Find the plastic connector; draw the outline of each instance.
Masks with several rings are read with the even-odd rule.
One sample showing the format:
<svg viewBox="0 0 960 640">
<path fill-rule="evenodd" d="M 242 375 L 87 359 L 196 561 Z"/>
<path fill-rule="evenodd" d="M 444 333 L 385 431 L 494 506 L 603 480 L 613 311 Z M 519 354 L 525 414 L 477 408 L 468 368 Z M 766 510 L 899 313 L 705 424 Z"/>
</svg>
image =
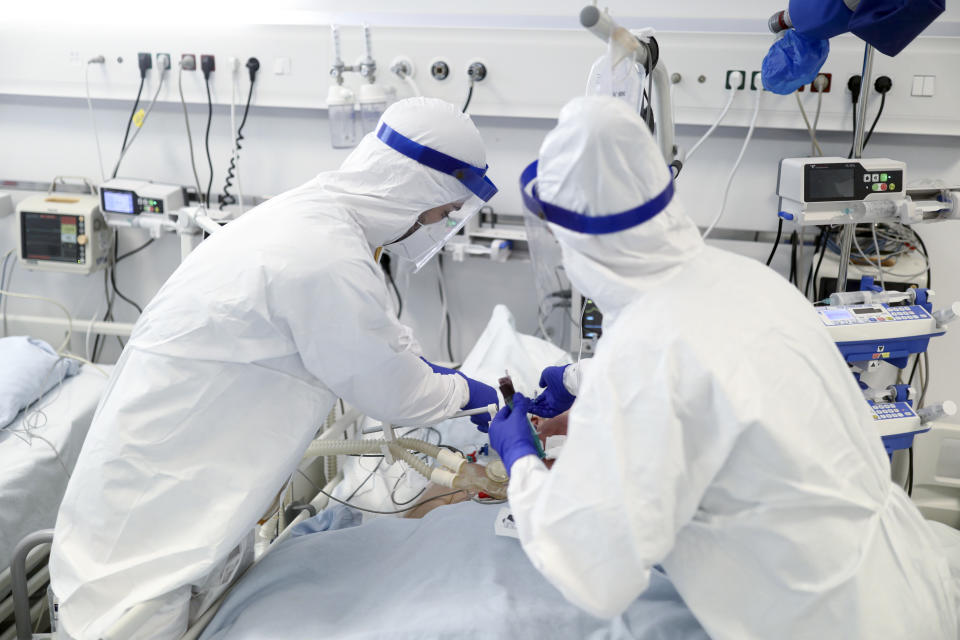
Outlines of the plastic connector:
<svg viewBox="0 0 960 640">
<path fill-rule="evenodd" d="M 184 71 L 196 71 L 196 56 L 193 54 L 182 54 L 180 65 Z"/>
<path fill-rule="evenodd" d="M 201 69 L 205 79 L 209 79 L 211 72 L 215 71 L 215 57 L 212 55 L 201 55 Z"/>
<path fill-rule="evenodd" d="M 877 78 L 874 83 L 874 87 L 877 92 L 881 94 L 885 94 L 891 90 L 893 85 L 892 80 L 890 77 L 884 75 Z"/>
<path fill-rule="evenodd" d="M 156 53 L 157 66 L 158 70 L 162 72 L 171 69 L 171 58 L 170 54 L 166 53 Z"/>
<path fill-rule="evenodd" d="M 140 73 L 141 78 L 145 77 L 148 70 L 152 68 L 152 55 L 149 53 L 142 53 L 138 53 L 138 66 Z"/>
<path fill-rule="evenodd" d="M 251 84 L 255 81 L 256 75 L 260 68 L 260 64 L 259 60 L 255 57 L 251 57 L 247 60 L 245 65 L 248 71 Z"/>
</svg>

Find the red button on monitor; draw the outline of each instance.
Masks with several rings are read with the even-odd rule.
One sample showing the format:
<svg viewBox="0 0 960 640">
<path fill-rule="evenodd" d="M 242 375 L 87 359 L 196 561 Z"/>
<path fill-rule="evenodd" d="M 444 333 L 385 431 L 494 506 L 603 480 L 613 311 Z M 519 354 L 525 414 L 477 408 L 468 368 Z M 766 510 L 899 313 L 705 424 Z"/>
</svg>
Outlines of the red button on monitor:
<svg viewBox="0 0 960 640">
<path fill-rule="evenodd" d="M 880 190 L 882 191 L 886 191 L 888 187 L 889 186 L 885 183 L 881 183 L 880 186 Z"/>
</svg>

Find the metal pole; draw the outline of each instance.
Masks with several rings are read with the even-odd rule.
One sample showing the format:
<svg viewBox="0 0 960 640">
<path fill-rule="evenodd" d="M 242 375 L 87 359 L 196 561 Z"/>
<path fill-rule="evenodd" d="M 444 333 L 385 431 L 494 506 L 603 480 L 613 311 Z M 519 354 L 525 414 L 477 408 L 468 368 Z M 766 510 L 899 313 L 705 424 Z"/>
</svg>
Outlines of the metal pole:
<svg viewBox="0 0 960 640">
<path fill-rule="evenodd" d="M 865 48 L 861 78 L 860 92 L 858 100 L 857 126 L 854 133 L 853 158 L 858 160 L 862 155 L 864 133 L 867 116 L 867 106 L 870 86 L 872 79 L 872 69 L 874 49 L 871 45 L 867 44 Z M 844 227 L 841 239 L 841 252 L 837 282 L 835 290 L 841 292 L 846 290 L 847 275 L 856 224 L 849 224 Z"/>
</svg>

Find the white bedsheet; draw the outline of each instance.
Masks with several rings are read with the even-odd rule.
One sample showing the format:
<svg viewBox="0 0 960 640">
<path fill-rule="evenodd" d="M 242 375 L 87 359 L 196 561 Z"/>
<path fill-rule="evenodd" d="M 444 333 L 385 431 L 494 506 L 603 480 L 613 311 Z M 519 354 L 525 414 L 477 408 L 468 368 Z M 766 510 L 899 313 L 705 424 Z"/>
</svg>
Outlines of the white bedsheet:
<svg viewBox="0 0 960 640">
<path fill-rule="evenodd" d="M 469 502 L 438 508 L 421 520 L 380 518 L 356 527 L 301 536 L 284 542 L 241 580 L 207 629 L 201 640 L 258 640 L 300 638 L 380 639 L 439 638 L 511 638 L 671 640 L 698 640 L 708 638 L 666 578 L 654 571 L 650 588 L 624 615 L 612 621 L 597 620 L 568 603 L 530 564 L 516 539 L 494 536 L 494 520 L 501 506 Z"/>
<path fill-rule="evenodd" d="M 63 468 L 49 445 L 40 440 L 15 431 L 23 428 L 23 413 L 4 429 L 0 429 L 0 570 L 7 568 L 15 545 L 27 534 L 40 529 L 52 527 L 68 480 Z M 68 469 L 73 468 L 100 398 L 108 380 L 104 375 L 91 367 L 85 366 L 77 375 L 65 380 L 63 385 L 48 392 L 38 404 L 45 416 L 34 416 L 40 425 L 33 431 L 54 446 Z M 100 365 L 108 374 L 112 367 Z"/>
</svg>

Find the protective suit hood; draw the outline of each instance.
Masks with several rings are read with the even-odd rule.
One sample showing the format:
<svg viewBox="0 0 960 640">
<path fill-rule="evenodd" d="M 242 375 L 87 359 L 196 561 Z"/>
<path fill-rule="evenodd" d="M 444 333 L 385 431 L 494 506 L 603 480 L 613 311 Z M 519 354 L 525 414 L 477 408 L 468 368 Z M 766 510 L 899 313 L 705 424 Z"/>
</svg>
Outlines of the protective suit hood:
<svg viewBox="0 0 960 640">
<path fill-rule="evenodd" d="M 408 230 L 423 211 L 449 202 L 460 201 L 471 195 L 469 190 L 455 178 L 420 164 L 389 147 L 372 132 L 366 135 L 337 170 L 319 174 L 313 181 L 314 186 L 329 195 L 346 208 L 349 214 L 362 230 L 372 249 L 395 240 Z M 486 167 L 486 154 L 480 134 L 470 118 L 445 101 L 433 98 L 415 97 L 396 102 L 384 112 L 377 127 L 384 123 L 405 136 L 421 144 L 478 167 Z"/>
<path fill-rule="evenodd" d="M 573 99 L 561 111 L 557 125 L 546 137 L 540 149 L 537 187 L 539 197 L 545 202 L 593 217 L 608 216 L 642 205 L 663 192 L 672 177 L 647 127 L 640 117 L 621 101 L 610 97 L 590 96 Z M 606 316 L 613 316 L 640 293 L 661 282 L 702 250 L 703 244 L 698 230 L 675 197 L 666 208 L 648 221 L 626 230 L 604 235 L 593 235 L 571 231 L 555 224 L 549 225 L 561 244 L 568 277 L 578 289 L 595 300 Z"/>
</svg>

